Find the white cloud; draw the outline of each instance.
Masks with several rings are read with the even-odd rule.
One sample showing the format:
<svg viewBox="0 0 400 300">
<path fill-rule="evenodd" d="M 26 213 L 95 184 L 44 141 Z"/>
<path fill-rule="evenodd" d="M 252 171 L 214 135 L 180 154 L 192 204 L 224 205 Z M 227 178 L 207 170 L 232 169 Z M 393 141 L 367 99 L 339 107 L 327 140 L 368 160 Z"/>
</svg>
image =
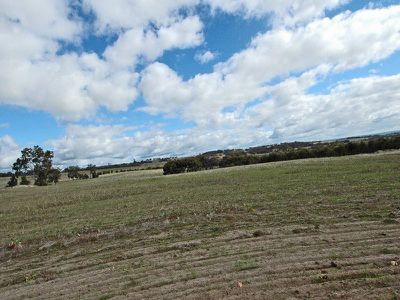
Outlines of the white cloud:
<svg viewBox="0 0 400 300">
<path fill-rule="evenodd" d="M 140 131 L 132 132 L 130 128 L 119 126 L 91 126 L 87 127 L 77 126 L 70 126 L 67 130 L 66 134 L 63 138 L 48 142 L 54 147 L 57 164 L 61 164 L 65 166 L 77 164 L 83 166 L 90 162 L 98 165 L 110 163 L 126 162 L 135 159 L 144 159 L 150 157 L 168 157 L 178 155 L 196 154 L 207 151 L 216 147 L 227 148 L 239 147 L 267 140 L 271 133 L 262 129 L 256 130 L 241 126 L 227 130 L 218 129 L 212 132 L 197 128 L 172 132 L 168 132 L 156 127 L 146 131 Z"/>
<path fill-rule="evenodd" d="M 66 120 L 77 120 L 95 115 L 98 106 L 103 106 L 110 110 L 126 110 L 128 106 L 136 97 L 136 88 L 137 74 L 124 70 L 112 70 L 107 62 L 100 58 L 95 54 L 79 54 L 70 53 L 58 55 L 61 45 L 59 40 L 64 40 L 70 42 L 76 42 L 78 34 L 82 34 L 79 23 L 69 18 L 72 13 L 64 0 L 59 1 L 43 1 L 43 11 L 35 13 L 38 3 L 30 1 L 20 1 L 14 4 L 1 2 L 0 37 L 0 103 L 47 111 L 59 118 Z"/>
<path fill-rule="evenodd" d="M 214 10 L 221 10 L 228 13 L 243 13 L 249 17 L 257 17 L 273 13 L 277 19 L 294 22 L 299 20 L 306 21 L 324 15 L 325 10 L 329 10 L 349 2 L 349 0 L 274 0 L 267 1 L 261 0 L 166 0 L 162 1 L 152 0 L 116 0 L 111 3 L 105 0 L 84 0 L 87 9 L 91 9 L 97 14 L 97 27 L 100 31 L 115 30 L 122 28 L 143 27 L 149 20 L 157 24 L 165 24 L 169 22 L 171 15 L 177 14 L 177 11 L 181 8 L 192 8 L 197 5 L 204 4 L 208 5 Z"/>
<path fill-rule="evenodd" d="M 69 43 L 79 43 L 83 35 L 81 22 L 70 18 L 73 12 L 64 0 L 48 1 L 41 0 L 42 7 L 32 1 L 0 2 L 0 78 L 0 103 L 47 111 L 59 119 L 73 121 L 94 116 L 100 106 L 112 111 L 125 111 L 137 96 L 136 86 L 139 75 L 134 70 L 139 60 L 152 61 L 162 55 L 165 50 L 192 47 L 203 43 L 202 28 L 203 24 L 197 16 L 180 17 L 175 10 L 187 2 L 171 1 L 156 6 L 164 11 L 157 13 L 155 9 L 150 9 L 153 13 L 146 16 L 141 14 L 135 9 L 135 5 L 144 9 L 148 8 L 147 3 L 120 1 L 121 6 L 118 10 L 118 3 L 112 3 L 112 9 L 108 11 L 124 15 L 125 10 L 137 17 L 128 18 L 132 23 L 116 23 L 113 16 L 104 16 L 96 10 L 99 15 L 98 23 L 105 28 L 116 28 L 119 37 L 115 44 L 108 46 L 103 55 L 83 53 L 79 54 L 73 53 L 59 54 L 61 47 L 60 39 Z M 96 8 L 110 5 L 109 1 L 105 2 L 97 1 L 93 4 Z M 129 25 L 138 25 L 123 32 L 119 31 Z M 150 22 L 159 27 L 149 28 Z M 88 0 L 85 5 L 91 5 Z M 40 12 L 35 13 L 40 7 Z"/>
<path fill-rule="evenodd" d="M 279 84 L 272 89 L 272 98 L 247 110 L 246 114 L 253 123 L 255 127 L 268 125 L 275 130 L 274 137 L 279 140 L 298 139 L 323 139 L 327 137 L 341 137 L 366 133 L 381 132 L 395 129 L 399 129 L 398 122 L 400 115 L 400 105 L 398 98 L 400 91 L 400 75 L 390 76 L 375 76 L 354 79 L 338 84 L 330 90 L 328 94 L 307 94 L 307 89 L 316 83 L 314 71 L 297 78 L 291 78 Z"/>
<path fill-rule="evenodd" d="M 225 113 L 225 122 L 212 127 L 199 127 L 171 132 L 155 127 L 145 131 L 135 131 L 131 128 L 120 126 L 70 126 L 64 138 L 49 142 L 54 146 L 58 163 L 66 165 L 78 164 L 85 165 L 90 162 L 98 164 L 115 163 L 150 157 L 165 157 L 197 154 L 211 150 L 254 146 L 285 141 L 326 139 L 326 137 L 340 137 L 399 129 L 400 105 L 398 98 L 400 94 L 400 75 L 383 77 L 375 76 L 355 79 L 340 83 L 331 89 L 328 94 L 306 94 L 307 89 L 317 82 L 316 77 L 322 70 L 312 70 L 299 77 L 290 78 L 277 85 L 271 90 L 272 98 L 244 110 L 243 114 Z"/>
<path fill-rule="evenodd" d="M 179 16 L 179 9 L 186 7 L 189 8 L 198 3 L 198 0 L 165 0 L 161 1 L 155 0 L 116 0 L 112 1 L 104 0 L 83 0 L 84 6 L 86 10 L 94 12 L 96 16 L 96 20 L 95 21 L 97 30 L 101 33 L 112 31 L 119 32 L 123 29 L 142 28 L 146 28 L 151 22 L 156 26 L 168 26 L 175 22 L 177 17 Z"/>
<path fill-rule="evenodd" d="M 393 6 L 388 8 L 371 10 L 362 10 L 353 14 L 343 13 L 331 19 L 327 18 L 317 20 L 305 26 L 292 29 L 277 29 L 258 36 L 253 40 L 249 48 L 232 56 L 228 61 L 216 65 L 213 73 L 207 74 L 199 74 L 187 81 L 183 81 L 172 69 L 165 65 L 158 63 L 149 66 L 143 73 L 140 86 L 146 101 L 145 111 L 153 114 L 180 115 L 183 119 L 197 122 L 201 126 L 215 126 L 216 123 L 229 122 L 222 110 L 234 106 L 239 113 L 250 102 L 254 100 L 262 101 L 271 87 L 267 85 L 270 80 L 279 77 L 284 77 L 295 72 L 302 72 L 318 67 L 324 74 L 327 64 L 333 72 L 340 72 L 365 65 L 386 58 L 400 48 L 400 6 Z"/>
<path fill-rule="evenodd" d="M 116 42 L 108 47 L 103 54 L 73 53 L 59 54 L 63 43 L 79 45 L 83 36 L 89 33 L 83 31 L 89 27 L 64 0 L 39 0 L 34 2 L 26 0 L 22 1 L 0 1 L 0 96 L 0 103 L 47 111 L 59 119 L 73 121 L 94 116 L 100 106 L 112 111 L 127 110 L 129 106 L 137 97 L 136 84 L 140 75 L 134 71 L 138 62 L 153 62 L 167 50 L 194 47 L 203 43 L 203 25 L 195 10 L 196 5 L 210 5 L 212 9 L 220 9 L 230 13 L 237 13 L 244 8 L 247 16 L 266 15 L 272 13 L 278 18 L 287 15 L 305 20 L 303 15 L 322 15 L 324 10 L 340 5 L 343 1 L 331 0 L 324 4 L 320 1 L 311 5 L 305 1 L 249 1 L 167 0 L 163 1 L 147 0 L 119 0 L 113 1 L 95 0 L 85 0 L 81 2 L 86 11 L 94 13 L 97 33 L 105 35 L 117 34 L 118 38 Z M 202 61 L 211 60 L 211 52 L 202 56 Z M 186 18 L 181 15 L 181 9 L 186 9 Z M 201 85 L 204 80 L 200 77 L 197 81 Z"/>
<path fill-rule="evenodd" d="M 143 72 L 140 87 L 147 105 L 143 110 L 151 114 L 164 114 L 168 116 L 177 116 L 186 121 L 195 121 L 197 125 L 213 127 L 230 121 L 221 111 L 224 107 L 238 105 L 242 102 L 244 103 L 259 96 L 266 92 L 265 87 L 249 86 L 245 87 L 239 83 L 232 84 L 224 81 L 220 73 L 216 72 L 215 73 L 199 75 L 187 81 L 183 81 L 174 71 L 164 64 L 158 63 L 153 63 Z"/>
<path fill-rule="evenodd" d="M 10 21 L 16 25 L 18 24 L 21 31 L 29 33 L 40 38 L 59 39 L 71 41 L 76 39 L 81 32 L 82 28 L 81 24 L 76 20 L 72 20 L 68 16 L 73 14 L 66 4 L 66 1 L 60 0 L 37 0 L 33 1 L 29 0 L 20 0 L 18 1 L 0 1 L 0 17 L 4 23 L 5 20 Z"/>
<path fill-rule="evenodd" d="M 195 56 L 195 58 L 199 63 L 204 64 L 209 62 L 215 59 L 216 58 L 216 54 L 210 51 L 205 51 L 203 52 L 198 52 Z"/>
<path fill-rule="evenodd" d="M 100 0 L 84 0 L 83 3 L 87 11 L 92 11 L 96 16 L 95 24 L 98 34 L 118 33 L 118 38 L 114 44 L 108 46 L 104 53 L 104 57 L 115 69 L 128 68 L 134 69 L 138 63 L 153 61 L 159 57 L 167 50 L 188 48 L 200 45 L 203 41 L 203 35 L 202 33 L 203 25 L 200 19 L 197 15 L 190 15 L 184 18 L 178 9 L 191 8 L 199 2 L 196 0 L 167 0 L 163 1 L 149 0 L 141 0 L 137 1 L 125 0 L 108 1 Z"/>
<path fill-rule="evenodd" d="M 179 19 L 167 26 L 160 27 L 157 31 L 149 30 L 145 30 L 142 28 L 133 28 L 120 35 L 117 41 L 112 45 L 107 48 L 104 54 L 108 62 L 119 68 L 135 66 L 140 58 L 143 58 L 147 61 L 153 61 L 162 55 L 164 51 L 176 48 L 182 49 L 192 47 L 199 45 L 203 42 L 202 29 L 203 25 L 197 16 L 192 16 L 184 19 Z"/>
<path fill-rule="evenodd" d="M 101 33 L 123 29 L 146 27 L 150 21 L 158 26 L 164 26 L 169 25 L 174 18 L 179 13 L 179 9 L 185 8 L 192 11 L 198 5 L 209 5 L 213 11 L 220 10 L 227 13 L 234 14 L 241 14 L 247 17 L 258 17 L 270 15 L 274 18 L 274 23 L 278 25 L 282 24 L 293 25 L 299 22 L 305 22 L 323 16 L 326 10 L 333 9 L 350 1 L 348 0 L 271 0 L 267 1 L 263 0 L 165 0 L 161 1 L 157 0 L 116 0 L 112 1 L 102 0 L 83 0 L 84 6 L 96 14 L 96 28 Z"/>
<path fill-rule="evenodd" d="M 275 25 L 291 26 L 301 22 L 306 22 L 314 19 L 323 16 L 326 10 L 330 10 L 346 3 L 350 0 L 273 0 L 269 1 L 261 0 L 209 0 L 207 1 L 214 10 L 218 9 L 230 13 L 243 13 L 248 17 L 259 17 L 271 14 L 274 18 Z"/>
<path fill-rule="evenodd" d="M 122 135 L 127 129 L 121 126 L 94 126 L 84 127 L 76 125 L 71 125 L 67 128 L 65 137 L 61 139 L 49 142 L 49 144 L 53 146 L 57 155 L 57 163 L 81 161 L 89 158 L 95 161 L 96 159 L 105 157 L 113 159 L 126 158 L 127 154 L 126 145 L 127 139 L 121 138 Z"/>
<path fill-rule="evenodd" d="M 0 137 L 0 171 L 3 170 L 10 170 L 11 167 L 14 162 L 19 155 L 19 148 L 12 137 L 8 135 L 3 135 L 5 136 Z"/>
<path fill-rule="evenodd" d="M 338 72 L 361 66 L 386 58 L 400 48 L 400 6 L 393 6 L 388 8 L 371 10 L 364 10 L 358 11 L 353 14 L 345 13 L 340 14 L 331 19 L 327 18 L 317 20 L 305 26 L 294 29 L 277 29 L 258 36 L 253 40 L 249 48 L 235 55 L 225 63 L 217 65 L 217 70 L 226 76 L 228 80 L 234 80 L 238 82 L 251 80 L 259 82 L 265 82 L 277 76 L 287 75 L 291 72 L 296 72 L 315 67 L 321 64 L 332 64 Z"/>
<path fill-rule="evenodd" d="M 88 55 L 84 54 L 80 56 L 73 54 L 49 57 L 45 60 L 36 61 L 20 60 L 10 60 L 5 57 L 0 58 L 0 89 L 1 101 L 6 104 L 17 105 L 28 108 L 40 109 L 51 113 L 55 116 L 67 120 L 76 120 L 94 115 L 100 104 L 110 110 L 125 110 L 136 97 L 136 86 L 137 74 L 126 71 L 111 72 L 108 65 L 94 54 Z"/>
</svg>

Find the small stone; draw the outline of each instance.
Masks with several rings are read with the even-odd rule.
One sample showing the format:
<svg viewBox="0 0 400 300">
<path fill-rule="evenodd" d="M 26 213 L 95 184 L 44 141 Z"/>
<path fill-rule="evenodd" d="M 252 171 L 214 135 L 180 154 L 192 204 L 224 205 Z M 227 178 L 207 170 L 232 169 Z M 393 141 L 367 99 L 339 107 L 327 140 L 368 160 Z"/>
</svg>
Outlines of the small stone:
<svg viewBox="0 0 400 300">
<path fill-rule="evenodd" d="M 396 261 L 391 261 L 391 266 L 398 266 L 398 262 Z"/>
<path fill-rule="evenodd" d="M 237 285 L 240 289 L 241 288 L 243 287 L 243 283 L 239 281 L 238 280 Z"/>
</svg>

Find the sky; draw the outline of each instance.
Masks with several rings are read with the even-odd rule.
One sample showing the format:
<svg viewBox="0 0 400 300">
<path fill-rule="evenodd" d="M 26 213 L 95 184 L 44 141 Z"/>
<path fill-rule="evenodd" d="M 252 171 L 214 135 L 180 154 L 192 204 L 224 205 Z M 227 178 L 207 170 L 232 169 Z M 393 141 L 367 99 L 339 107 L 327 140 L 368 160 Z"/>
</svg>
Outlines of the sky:
<svg viewBox="0 0 400 300">
<path fill-rule="evenodd" d="M 27 0 L 0 0 L 0 170 L 8 170 L 23 148 L 37 145 L 55 152 L 54 163 L 59 166 L 118 163 L 150 158 L 191 155 L 217 149 L 240 148 L 291 141 L 321 140 L 400 130 L 400 1 L 323 0 Z"/>
</svg>

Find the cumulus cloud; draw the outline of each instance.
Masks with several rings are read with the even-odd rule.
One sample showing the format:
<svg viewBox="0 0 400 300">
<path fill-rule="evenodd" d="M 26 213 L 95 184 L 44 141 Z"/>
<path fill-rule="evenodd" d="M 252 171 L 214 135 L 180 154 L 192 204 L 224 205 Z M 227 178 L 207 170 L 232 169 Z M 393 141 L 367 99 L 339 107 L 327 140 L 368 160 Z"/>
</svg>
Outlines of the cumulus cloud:
<svg viewBox="0 0 400 300">
<path fill-rule="evenodd" d="M 306 71 L 315 68 L 324 74 L 327 65 L 332 72 L 340 72 L 365 65 L 386 58 L 400 48 L 400 6 L 393 6 L 388 8 L 378 9 L 364 9 L 353 14 L 345 13 L 341 14 L 331 19 L 327 18 L 316 20 L 303 27 L 297 27 L 293 29 L 281 28 L 269 31 L 254 38 L 249 48 L 235 54 L 228 61 L 215 65 L 213 73 L 205 74 L 199 74 L 189 80 L 185 81 L 168 66 L 158 63 L 151 64 L 143 73 L 140 86 L 146 101 L 145 111 L 153 114 L 180 115 L 185 119 L 194 121 L 201 125 L 208 123 L 213 126 L 217 122 L 227 122 L 221 116 L 221 112 L 225 109 L 233 106 L 239 110 L 244 108 L 249 102 L 256 100 L 262 101 L 268 94 L 272 87 L 268 83 L 275 78 L 284 77 L 293 73 Z"/>
<path fill-rule="evenodd" d="M 153 61 L 162 55 L 164 51 L 176 48 L 183 49 L 200 45 L 203 41 L 202 29 L 203 25 L 198 16 L 191 16 L 184 19 L 180 19 L 169 25 L 160 27 L 157 31 L 149 30 L 145 30 L 142 28 L 133 28 L 120 35 L 117 41 L 112 45 L 107 48 L 104 54 L 107 60 L 117 68 L 124 68 L 136 65 L 141 57 L 146 61 Z"/>
<path fill-rule="evenodd" d="M 244 105 L 246 102 L 258 97 L 266 92 L 265 87 L 254 85 L 256 84 L 245 86 L 241 83 L 227 82 L 224 80 L 222 74 L 218 72 L 207 74 L 198 75 L 188 81 L 184 81 L 170 68 L 166 65 L 161 63 L 154 63 L 143 72 L 140 87 L 146 102 L 146 106 L 141 109 L 149 114 L 164 114 L 169 117 L 174 116 L 179 116 L 186 121 L 194 121 L 201 126 L 214 127 L 230 121 L 225 114 L 220 113 L 224 108 L 230 106 Z"/>
<path fill-rule="evenodd" d="M 112 70 L 107 62 L 102 59 L 96 54 L 82 54 L 68 53 L 61 55 L 57 54 L 61 47 L 60 41 L 68 43 L 74 43 L 82 33 L 80 23 L 68 17 L 73 13 L 66 3 L 66 1 L 41 1 L 44 6 L 39 6 L 31 1 L 3 2 L 1 7 L 0 30 L 0 41 L 2 45 L 0 49 L 0 103 L 14 105 L 46 111 L 61 119 L 70 120 L 76 120 L 94 115 L 99 105 L 111 110 L 125 110 L 136 97 L 136 88 L 137 74 L 123 70 Z M 40 7 L 44 7 L 39 12 L 33 13 Z"/>
<path fill-rule="evenodd" d="M 0 171 L 3 170 L 9 170 L 16 159 L 19 155 L 19 148 L 12 137 L 8 135 L 3 135 L 5 136 L 0 137 Z"/>
<path fill-rule="evenodd" d="M 118 33 L 119 37 L 115 43 L 107 48 L 104 54 L 67 52 L 63 55 L 63 44 L 79 44 L 84 34 L 81 22 L 73 17 L 74 13 L 64 0 L 47 1 L 41 0 L 44 9 L 34 13 L 39 8 L 38 3 L 30 1 L 0 2 L 0 85 L 0 103 L 47 111 L 59 119 L 70 121 L 75 121 L 83 118 L 94 117 L 99 107 L 104 107 L 110 111 L 125 111 L 137 96 L 137 83 L 139 75 L 134 69 L 140 58 L 151 61 L 159 57 L 165 50 L 190 47 L 203 43 L 202 24 L 197 16 L 182 17 L 169 15 L 172 11 L 164 12 L 170 21 L 154 29 L 147 27 L 154 20 L 150 17 L 143 19 L 142 27 L 137 27 Z M 130 12 L 136 14 L 136 10 Z"/>
<path fill-rule="evenodd" d="M 169 132 L 157 127 L 144 131 L 137 131 L 133 132 L 131 128 L 122 126 L 90 126 L 86 127 L 73 125 L 69 126 L 64 137 L 60 139 L 49 141 L 49 144 L 54 147 L 57 163 L 63 165 L 85 165 L 91 162 L 99 165 L 110 163 L 126 162 L 135 159 L 143 159 L 151 157 L 169 157 L 177 155 L 183 155 L 196 154 L 207 151 L 216 147 L 229 148 L 244 146 L 267 140 L 272 133 L 261 128 L 257 130 L 251 129 L 245 126 L 238 126 L 234 128 L 226 129 L 217 129 L 212 132 L 198 128 Z"/>
<path fill-rule="evenodd" d="M 400 105 L 398 98 L 400 91 L 400 75 L 388 76 L 374 76 L 354 79 L 339 83 L 330 90 L 328 94 L 307 94 L 307 89 L 316 83 L 313 72 L 309 72 L 298 78 L 290 78 L 272 88 L 272 99 L 249 108 L 246 113 L 253 122 L 255 127 L 269 124 L 274 130 L 274 138 L 279 140 L 298 139 L 323 139 L 327 137 L 341 137 L 366 133 L 381 132 L 398 128 L 398 120 L 400 116 Z"/>
<path fill-rule="evenodd" d="M 215 59 L 216 58 L 216 54 L 210 51 L 205 51 L 203 52 L 198 52 L 195 56 L 195 58 L 199 63 L 204 64 L 205 64 Z"/>
<path fill-rule="evenodd" d="M 122 126 L 70 126 L 67 130 L 65 137 L 50 142 L 55 150 L 58 163 L 66 165 L 77 164 L 84 165 L 90 162 L 101 164 L 123 162 L 151 157 L 165 157 L 196 154 L 211 150 L 254 146 L 297 139 L 301 140 L 324 139 L 328 136 L 338 137 L 386 131 L 397 127 L 400 116 L 400 105 L 398 98 L 400 91 L 400 75 L 390 76 L 376 76 L 354 79 L 337 84 L 326 94 L 306 94 L 307 89 L 316 83 L 321 70 L 313 70 L 298 77 L 292 77 L 271 88 L 271 99 L 249 107 L 240 114 L 232 113 L 225 113 L 226 122 L 212 128 L 198 126 L 194 128 L 169 132 L 157 127 L 144 131 L 135 131 L 131 128 Z"/>
<path fill-rule="evenodd" d="M 269 14 L 271 14 L 274 19 L 273 24 L 280 26 L 292 26 L 298 23 L 306 22 L 322 16 L 324 15 L 326 10 L 330 10 L 346 3 L 350 0 L 274 0 L 270 1 L 260 0 L 209 0 L 207 1 L 214 10 L 221 10 L 230 13 L 243 13 L 248 17 L 260 17 Z"/>
<path fill-rule="evenodd" d="M 136 98 L 136 86 L 137 74 L 126 71 L 110 72 L 108 66 L 96 54 L 86 55 L 67 54 L 60 56 L 54 56 L 42 61 L 10 60 L 3 56 L 0 60 L 0 94 L 2 103 L 47 111 L 62 119 L 69 120 L 77 120 L 95 115 L 97 108 L 101 105 L 111 110 L 124 110 Z"/>
<path fill-rule="evenodd" d="M 158 27 L 159 26 L 167 26 L 176 21 L 176 17 L 179 17 L 179 9 L 190 8 L 199 3 L 199 0 L 165 0 L 161 1 L 155 0 L 116 0 L 112 1 L 102 0 L 83 0 L 84 8 L 88 11 L 92 11 L 96 16 L 95 25 L 99 33 L 106 33 L 110 31 L 120 32 L 121 29 L 142 28 L 146 27 L 151 23 Z"/>
<path fill-rule="evenodd" d="M 161 1 L 155 0 L 115 0 L 111 2 L 106 0 L 83 0 L 86 9 L 93 11 L 96 15 L 96 27 L 99 32 L 116 31 L 129 28 L 138 28 L 146 26 L 149 21 L 159 26 L 164 26 L 170 23 L 178 13 L 179 10 L 185 9 L 191 11 L 197 6 L 202 5 L 206 5 L 210 7 L 212 11 L 221 11 L 231 14 L 241 14 L 248 18 L 253 17 L 272 16 L 274 25 L 294 25 L 300 22 L 304 22 L 312 20 L 325 14 L 325 11 L 330 10 L 349 2 L 349 0 L 271 0 L 267 1 L 263 0 L 165 0 Z"/>
<path fill-rule="evenodd" d="M 54 0 L 38 0 L 34 1 L 24 0 L 18 1 L 0 1 L 0 14 L 2 21 L 7 20 L 15 24 L 19 24 L 18 29 L 17 27 L 11 28 L 14 30 L 20 30 L 23 32 L 27 32 L 35 36 L 52 39 L 73 40 L 81 33 L 82 25 L 78 20 L 72 20 L 73 13 L 66 4 L 66 1 Z"/>
<path fill-rule="evenodd" d="M 50 141 L 49 144 L 52 145 L 57 152 L 57 158 L 58 162 L 69 162 L 82 161 L 89 158 L 95 161 L 96 159 L 101 158 L 108 157 L 112 159 L 126 158 L 127 154 L 126 145 L 127 139 L 122 137 L 123 134 L 127 129 L 121 126 L 92 126 L 84 127 L 77 125 L 70 125 L 66 130 L 66 134 L 64 138 L 58 140 Z"/>
<path fill-rule="evenodd" d="M 234 55 L 227 62 L 217 65 L 216 69 L 228 78 L 226 80 L 234 80 L 238 82 L 251 80 L 261 82 L 265 82 L 277 76 L 290 74 L 290 72 L 298 72 L 324 64 L 333 64 L 338 72 L 361 66 L 386 58 L 400 48 L 400 6 L 393 6 L 388 8 L 378 9 L 367 9 L 358 11 L 352 14 L 343 13 L 331 18 L 320 19 L 310 23 L 305 26 L 294 29 L 279 29 L 270 31 L 255 38 L 248 49 Z"/>
<path fill-rule="evenodd" d="M 277 19 L 289 18 L 308 21 L 309 16 L 321 16 L 326 9 L 330 9 L 342 4 L 344 0 L 317 1 L 312 4 L 305 0 L 267 1 L 253 1 L 195 0 L 136 1 L 128 0 L 104 1 L 84 0 L 74 4 L 81 5 L 85 12 L 94 14 L 95 33 L 102 36 L 117 35 L 117 40 L 106 48 L 104 53 L 92 54 L 67 51 L 63 48 L 65 44 L 78 46 L 90 27 L 65 0 L 39 0 L 34 3 L 30 1 L 1 1 L 0 7 L 0 103 L 47 111 L 62 120 L 73 121 L 94 116 L 100 106 L 112 111 L 127 110 L 138 94 L 136 86 L 140 75 L 135 70 L 137 64 L 143 62 L 152 62 L 161 56 L 167 50 L 194 47 L 203 43 L 203 25 L 195 10 L 199 5 L 208 5 L 213 10 L 221 10 L 231 14 L 246 11 L 245 16 L 273 15 Z M 206 52 L 199 58 L 203 63 L 212 59 L 212 52 Z"/>
</svg>

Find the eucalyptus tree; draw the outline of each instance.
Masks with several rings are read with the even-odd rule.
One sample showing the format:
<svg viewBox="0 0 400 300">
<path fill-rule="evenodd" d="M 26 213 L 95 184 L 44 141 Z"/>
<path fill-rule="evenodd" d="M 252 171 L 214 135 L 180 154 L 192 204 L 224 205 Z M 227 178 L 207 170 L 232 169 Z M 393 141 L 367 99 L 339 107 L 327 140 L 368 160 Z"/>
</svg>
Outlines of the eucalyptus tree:
<svg viewBox="0 0 400 300">
<path fill-rule="evenodd" d="M 29 180 L 27 180 L 27 176 L 30 175 L 34 177 L 34 184 L 40 186 L 48 185 L 47 184 L 49 181 L 49 175 L 53 173 L 55 169 L 53 169 L 52 164 L 52 160 L 54 157 L 54 152 L 47 150 L 43 150 L 40 146 L 35 146 L 32 148 L 24 148 L 21 152 L 21 157 L 16 160 L 12 167 L 13 173 L 8 185 L 9 186 L 13 186 L 17 185 L 18 179 L 21 176 L 21 184 L 29 184 Z M 54 176 L 52 176 L 51 180 L 54 181 Z M 57 179 L 58 182 L 59 175 Z"/>
</svg>

